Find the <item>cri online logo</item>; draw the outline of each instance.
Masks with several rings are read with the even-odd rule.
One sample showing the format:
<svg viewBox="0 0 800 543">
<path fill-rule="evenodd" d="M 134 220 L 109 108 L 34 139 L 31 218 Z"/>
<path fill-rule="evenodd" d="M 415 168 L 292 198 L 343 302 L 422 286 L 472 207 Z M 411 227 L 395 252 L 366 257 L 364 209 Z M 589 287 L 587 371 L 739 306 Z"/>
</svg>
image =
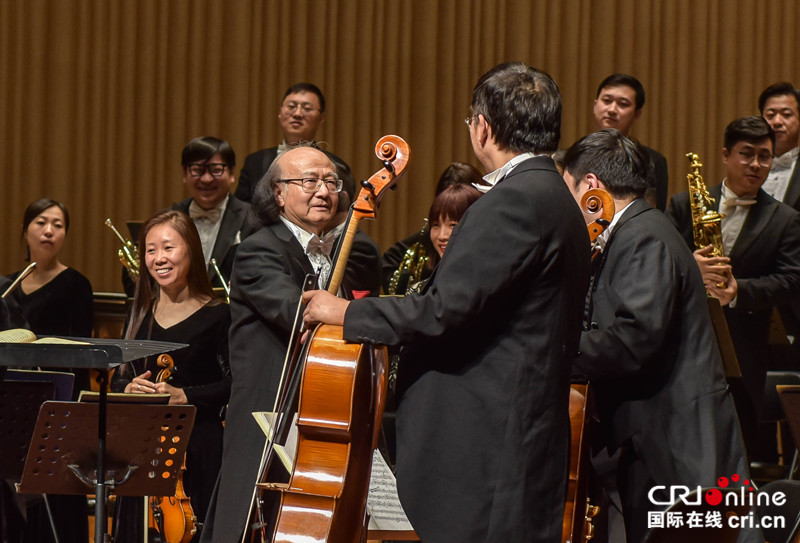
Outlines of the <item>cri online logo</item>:
<svg viewBox="0 0 800 543">
<path fill-rule="evenodd" d="M 669 506 L 680 500 L 687 505 L 701 505 L 703 498 L 708 505 L 717 506 L 724 502 L 724 506 L 751 505 L 769 505 L 761 502 L 767 501 L 779 506 L 785 504 L 786 498 L 784 492 L 776 492 L 771 495 L 767 494 L 756 494 L 750 480 L 744 479 L 738 489 L 731 488 L 725 493 L 718 488 L 713 488 L 703 491 L 702 486 L 697 486 L 695 491 L 686 486 L 680 485 L 673 485 L 669 487 L 662 485 L 653 486 L 647 494 L 651 504 Z M 727 489 L 733 483 L 737 483 L 741 480 L 739 474 L 734 474 L 729 477 L 720 477 L 717 482 L 720 488 Z M 667 499 L 659 499 L 656 495 L 657 491 L 661 496 L 668 495 Z"/>
</svg>

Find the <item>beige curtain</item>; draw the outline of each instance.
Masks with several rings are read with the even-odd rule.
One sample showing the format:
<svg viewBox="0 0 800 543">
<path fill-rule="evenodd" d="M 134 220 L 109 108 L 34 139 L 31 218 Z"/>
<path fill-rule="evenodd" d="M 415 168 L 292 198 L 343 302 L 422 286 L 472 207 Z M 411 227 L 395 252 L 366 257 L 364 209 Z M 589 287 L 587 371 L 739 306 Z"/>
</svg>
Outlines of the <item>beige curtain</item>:
<svg viewBox="0 0 800 543">
<path fill-rule="evenodd" d="M 184 197 L 180 165 L 180 149 L 193 137 L 210 134 L 230 141 L 241 163 L 247 154 L 280 141 L 276 115 L 283 92 L 292 83 L 311 80 L 322 88 L 329 103 L 320 139 L 352 165 L 356 178 L 367 178 L 380 167 L 372 149 L 379 136 L 392 132 L 405 138 L 413 148 L 410 166 L 397 191 L 386 196 L 377 221 L 366 228 L 383 248 L 417 230 L 428 210 L 437 176 L 451 161 L 475 162 L 463 122 L 476 79 L 500 61 L 521 60 L 548 72 L 558 80 L 564 97 L 563 147 L 592 129 L 591 108 L 598 82 L 615 70 L 635 74 L 647 88 L 647 103 L 633 134 L 668 157 L 672 191 L 683 190 L 689 150 L 700 154 L 708 184 L 721 180 L 719 156 L 723 129 L 734 117 L 757 113 L 757 96 L 768 84 L 785 79 L 800 84 L 797 29 L 800 25 L 800 4 L 795 0 L 549 0 L 285 0 L 0 0 L 0 124 L 3 128 L 0 162 L 3 172 L 0 273 L 7 274 L 23 266 L 19 230 L 24 207 L 43 195 L 63 201 L 72 213 L 64 261 L 89 276 L 95 290 L 120 291 L 117 238 L 102 224 L 107 216 L 122 226 L 126 220 L 142 219 Z"/>
</svg>

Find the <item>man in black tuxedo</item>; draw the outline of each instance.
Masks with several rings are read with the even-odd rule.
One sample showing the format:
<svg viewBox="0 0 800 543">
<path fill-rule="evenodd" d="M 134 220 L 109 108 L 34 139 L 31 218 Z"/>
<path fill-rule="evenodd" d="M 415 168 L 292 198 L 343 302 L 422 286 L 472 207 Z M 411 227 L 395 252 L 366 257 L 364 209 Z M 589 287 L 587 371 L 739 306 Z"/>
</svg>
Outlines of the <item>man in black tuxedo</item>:
<svg viewBox="0 0 800 543">
<path fill-rule="evenodd" d="M 596 395 L 601 429 L 592 436 L 593 462 L 615 511 L 621 509 L 628 543 L 643 542 L 651 524 L 647 512 L 665 509 L 647 500 L 650 489 L 657 485 L 716 486 L 718 478 L 736 473 L 748 479 L 747 459 L 733 403 L 725 381 L 721 357 L 710 318 L 702 277 L 689 249 L 667 219 L 644 199 L 652 172 L 645 147 L 614 129 L 605 129 L 583 137 L 566 152 L 564 178 L 578 203 L 589 189 L 604 189 L 613 196 L 616 212 L 610 226 L 600 236 L 601 253 L 595 257 L 596 266 L 586 307 L 585 324 L 574 374 L 589 381 Z M 610 541 L 623 540 L 617 534 Z M 669 495 L 658 495 L 664 501 Z"/>
<path fill-rule="evenodd" d="M 343 184 L 336 174 L 336 167 L 323 152 L 308 146 L 300 146 L 279 156 L 259 184 L 254 195 L 253 207 L 261 222 L 261 228 L 245 239 L 237 250 L 231 285 L 230 363 L 233 378 L 230 403 L 227 412 L 222 466 L 216 494 L 207 518 L 214 518 L 203 530 L 202 542 L 237 542 L 247 523 L 265 436 L 250 413 L 257 411 L 272 411 L 291 330 L 306 274 L 320 273 L 322 283 L 331 273 L 330 253 L 335 235 L 331 225 L 336 214 Z M 380 282 L 379 254 L 375 248 L 373 256 L 352 252 L 345 273 L 343 286 L 346 293 L 359 290 L 368 291 Z M 374 264 L 365 266 L 363 257 Z M 371 270 L 371 276 L 364 276 L 364 270 Z"/>
<path fill-rule="evenodd" d="M 247 156 L 241 171 L 238 185 L 234 195 L 244 202 L 250 202 L 257 184 L 267 171 L 276 157 L 301 142 L 310 144 L 318 148 L 315 138 L 318 130 L 325 119 L 325 99 L 323 93 L 317 86 L 310 83 L 298 83 L 288 87 L 279 110 L 278 118 L 283 136 L 283 141 L 277 146 L 257 151 Z M 344 160 L 332 153 L 322 150 L 336 165 L 340 178 L 350 173 L 350 168 Z"/>
<path fill-rule="evenodd" d="M 697 248 L 694 253 L 708 291 L 721 300 L 742 374 L 741 380 L 730 380 L 748 451 L 752 455 L 757 446 L 757 422 L 762 400 L 768 361 L 768 341 L 770 322 L 773 307 L 780 304 L 796 304 L 800 297 L 800 214 L 789 206 L 778 201 L 761 189 L 772 165 L 775 135 L 771 127 L 762 117 L 738 118 L 726 127 L 722 155 L 726 176 L 721 184 L 707 189 L 723 218 L 721 223 L 724 257 L 709 257 L 711 247 Z M 673 196 L 667 213 L 691 249 L 695 249 L 688 192 Z"/>
<path fill-rule="evenodd" d="M 561 100 L 557 85 L 548 75 L 521 63 L 500 64 L 481 77 L 473 92 L 470 115 L 466 120 L 475 154 L 490 173 L 484 177 L 487 193 L 468 209 L 455 229 L 440 263 L 422 295 L 342 301 L 323 291 L 306 292 L 306 322 L 344 323 L 344 337 L 350 341 L 405 346 L 399 365 L 397 423 L 397 480 L 400 499 L 414 529 L 425 543 L 460 542 L 559 541 L 561 534 L 569 447 L 568 399 L 570 367 L 577 351 L 583 302 L 589 274 L 588 239 L 585 224 L 549 154 L 556 150 L 560 136 Z"/>
<path fill-rule="evenodd" d="M 628 135 L 634 122 L 642 115 L 645 98 L 645 89 L 639 80 L 628 74 L 615 73 L 604 79 L 598 87 L 593 107 L 593 113 L 598 129 L 615 128 Z M 653 163 L 655 171 L 654 185 L 648 188 L 646 197 L 653 205 L 664 212 L 667 202 L 667 195 L 669 190 L 667 161 L 663 155 L 657 151 L 646 146 L 644 147 Z"/>
<path fill-rule="evenodd" d="M 172 209 L 184 212 L 192 218 L 198 230 L 203 247 L 204 259 L 207 263 L 209 275 L 214 286 L 221 288 L 222 284 L 210 262 L 211 258 L 215 259 L 225 282 L 230 280 L 236 248 L 241 243 L 250 206 L 229 193 L 234 183 L 235 153 L 227 142 L 214 137 L 207 136 L 193 139 L 183 149 L 181 162 L 184 172 L 183 181 L 190 195 L 187 199 L 173 204 Z"/>
<path fill-rule="evenodd" d="M 800 211 L 800 170 L 797 166 L 797 159 L 800 152 L 800 91 L 789 82 L 781 82 L 768 86 L 759 97 L 759 111 L 775 132 L 775 149 L 774 158 L 770 172 L 762 188 L 773 197 Z"/>
</svg>

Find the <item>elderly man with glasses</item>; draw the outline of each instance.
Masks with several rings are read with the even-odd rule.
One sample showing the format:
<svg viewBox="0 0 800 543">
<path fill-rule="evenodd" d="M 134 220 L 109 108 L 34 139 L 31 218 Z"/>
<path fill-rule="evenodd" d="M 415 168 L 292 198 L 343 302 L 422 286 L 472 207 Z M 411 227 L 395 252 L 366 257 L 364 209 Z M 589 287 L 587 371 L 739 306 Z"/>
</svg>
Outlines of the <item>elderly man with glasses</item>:
<svg viewBox="0 0 800 543">
<path fill-rule="evenodd" d="M 253 208 L 261 222 L 261 228 L 246 239 L 237 250 L 231 286 L 230 360 L 233 379 L 231 397 L 227 413 L 222 466 L 215 503 L 207 516 L 202 541 L 227 542 L 238 541 L 248 522 L 265 436 L 250 413 L 258 411 L 272 411 L 295 315 L 306 275 L 316 275 L 322 285 L 330 275 L 332 249 L 341 227 L 332 227 L 343 193 L 343 184 L 331 159 L 321 151 L 306 145 L 291 149 L 277 158 L 257 187 L 253 199 Z M 370 290 L 369 285 L 379 283 L 380 266 L 365 266 L 364 257 L 372 261 L 372 257 L 354 251 L 348 260 L 342 290 L 346 296 L 358 290 Z M 273 483 L 281 474 L 281 467 L 269 477 Z M 266 533 L 271 534 L 271 521 L 268 513 Z M 269 493 L 264 499 L 278 498 L 277 493 Z M 274 503 L 270 502 L 265 506 L 268 511 Z"/>
<path fill-rule="evenodd" d="M 267 171 L 275 158 L 300 143 L 307 143 L 317 148 L 316 135 L 325 118 L 325 99 L 320 88 L 310 83 L 297 83 L 287 89 L 278 113 L 278 118 L 283 136 L 283 141 L 277 146 L 257 151 L 247 156 L 240 174 L 239 183 L 235 192 L 236 197 L 246 202 L 250 202 L 257 184 Z M 350 169 L 346 162 L 332 153 L 322 150 L 336 165 L 338 174 L 343 177 L 349 174 Z"/>
</svg>

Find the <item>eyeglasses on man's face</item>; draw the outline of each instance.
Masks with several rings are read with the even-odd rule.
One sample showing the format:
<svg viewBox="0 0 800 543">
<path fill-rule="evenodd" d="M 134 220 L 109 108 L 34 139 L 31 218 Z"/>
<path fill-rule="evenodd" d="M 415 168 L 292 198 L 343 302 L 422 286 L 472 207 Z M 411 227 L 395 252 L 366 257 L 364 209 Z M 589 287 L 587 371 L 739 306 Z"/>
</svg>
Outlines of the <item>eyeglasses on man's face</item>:
<svg viewBox="0 0 800 543">
<path fill-rule="evenodd" d="M 307 115 L 319 109 L 312 104 L 307 102 L 302 103 L 298 102 L 291 101 L 283 104 L 283 109 L 290 113 L 294 113 L 299 107 L 299 112 L 303 115 Z"/>
<path fill-rule="evenodd" d="M 187 170 L 191 177 L 199 178 L 203 176 L 206 171 L 214 178 L 219 178 L 224 174 L 227 164 L 223 163 L 209 163 L 205 164 L 195 163 L 187 165 Z"/>
<path fill-rule="evenodd" d="M 334 177 L 329 177 L 327 178 L 309 178 L 287 179 L 282 179 L 281 182 L 289 184 L 295 184 L 301 187 L 304 192 L 311 194 L 316 193 L 324 184 L 328 191 L 332 193 L 337 193 L 341 191 L 343 184 L 342 180 Z"/>
<path fill-rule="evenodd" d="M 739 159 L 743 164 L 749 165 L 753 163 L 754 158 L 761 167 L 770 167 L 774 156 L 768 153 L 757 153 L 752 150 L 747 149 L 745 150 L 737 150 L 737 152 Z"/>
</svg>

